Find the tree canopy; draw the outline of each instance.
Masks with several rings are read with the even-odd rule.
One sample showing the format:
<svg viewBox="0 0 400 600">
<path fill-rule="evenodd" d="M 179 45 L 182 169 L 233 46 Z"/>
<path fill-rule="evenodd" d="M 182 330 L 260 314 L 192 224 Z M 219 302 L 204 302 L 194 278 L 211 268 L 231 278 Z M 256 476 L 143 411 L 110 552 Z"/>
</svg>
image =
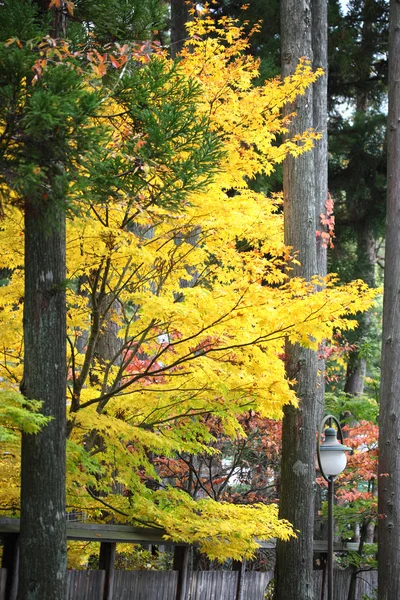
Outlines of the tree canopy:
<svg viewBox="0 0 400 600">
<path fill-rule="evenodd" d="M 319 77 L 303 59 L 294 74 L 282 80 L 277 78 L 257 86 L 259 61 L 246 53 L 248 41 L 237 21 L 224 17 L 218 25 L 206 12 L 190 24 L 190 43 L 175 63 L 155 44 L 118 43 L 98 30 L 81 47 L 73 40 L 56 40 L 37 31 L 34 11 L 17 35 L 1 34 L 0 129 L 3 144 L 0 171 L 4 213 L 0 228 L 0 267 L 7 270 L 7 282 L 0 288 L 1 390 L 9 408 L 0 414 L 1 424 L 13 433 L 26 425 L 17 410 L 18 403 L 29 409 L 18 392 L 23 370 L 22 315 L 24 297 L 22 241 L 24 237 L 21 199 L 28 194 L 45 197 L 49 171 L 56 185 L 50 191 L 68 212 L 67 241 L 67 393 L 68 445 L 67 508 L 86 511 L 92 519 L 109 518 L 163 527 L 171 539 L 198 543 L 204 552 L 219 559 L 251 556 L 257 546 L 255 538 L 288 537 L 293 534 L 290 524 L 277 518 L 276 504 L 242 505 L 191 496 L 161 475 L 154 458 L 219 452 L 207 416 L 232 439 L 245 435 L 240 416 L 250 409 L 265 417 L 281 418 L 283 405 L 297 402 L 291 382 L 284 373 L 284 338 L 314 349 L 338 330 L 356 327 L 351 315 L 370 306 L 375 294 L 358 280 L 341 287 L 332 275 L 322 288 L 320 279 L 289 278 L 284 271 L 298 260 L 284 244 L 281 198 L 252 191 L 249 183 L 256 175 L 270 174 L 288 154 L 296 156 L 311 149 L 319 136 L 311 130 L 281 141 L 295 113 L 282 117 L 282 108 Z M 19 505 L 19 440 L 7 436 L 1 458 L 3 484 L 0 508 L 15 512 Z M 53 135 L 55 143 L 38 157 L 34 149 L 26 153 L 26 137 L 39 143 Z M 86 5 L 77 2 L 77 15 Z"/>
</svg>

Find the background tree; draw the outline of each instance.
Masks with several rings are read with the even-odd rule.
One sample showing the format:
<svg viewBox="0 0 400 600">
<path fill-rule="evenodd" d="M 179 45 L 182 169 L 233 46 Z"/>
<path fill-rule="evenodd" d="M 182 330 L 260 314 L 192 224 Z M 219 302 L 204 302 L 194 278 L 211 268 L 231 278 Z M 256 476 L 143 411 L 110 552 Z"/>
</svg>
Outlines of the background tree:
<svg viewBox="0 0 400 600">
<path fill-rule="evenodd" d="M 379 263 L 379 247 L 384 236 L 385 204 L 383 200 L 385 193 L 385 114 L 387 34 L 387 3 L 374 0 L 350 3 L 344 15 L 338 4 L 332 3 L 330 8 L 332 49 L 330 56 L 330 73 L 329 84 L 331 117 L 330 130 L 332 158 L 330 164 L 330 190 L 335 201 L 336 241 L 330 256 L 331 266 L 344 279 L 360 277 L 370 285 L 376 285 L 376 270 Z M 367 364 L 371 357 L 371 347 L 374 337 L 374 326 L 372 314 L 366 314 L 361 318 L 359 327 L 347 340 L 356 347 L 349 357 L 345 387 L 346 393 L 358 395 L 363 393 Z"/>
<path fill-rule="evenodd" d="M 399 121 L 400 117 L 399 92 L 400 64 L 400 5 L 393 0 L 390 4 L 389 65 L 389 103 L 387 137 L 388 158 L 387 171 L 387 213 L 382 344 L 382 371 L 379 427 L 380 425 L 379 442 L 378 512 L 380 517 L 378 521 L 379 548 L 378 563 L 379 572 L 378 591 L 379 600 L 388 600 L 400 595 L 400 580 L 399 573 L 395 566 L 400 559 L 398 541 L 399 522 L 399 473 L 398 400 L 400 392 L 400 382 L 398 368 L 400 357 L 400 323 L 397 300 L 399 292 L 400 266 L 398 259 L 400 244 L 400 229 L 398 220 L 400 195 Z"/>
<path fill-rule="evenodd" d="M 316 351 L 292 345 L 288 340 L 285 351 L 286 370 L 289 378 L 296 381 L 295 388 L 299 403 L 298 407 L 285 407 L 282 430 L 282 449 L 280 495 L 280 515 L 289 520 L 300 533 L 297 538 L 284 546 L 278 542 L 275 587 L 275 599 L 280 600 L 290 597 L 304 600 L 313 598 L 312 572 L 313 562 L 315 451 L 315 433 L 317 429 L 319 413 L 317 399 L 318 359 Z M 314 157 L 311 153 L 295 162 L 289 158 L 283 164 L 285 243 L 292 247 L 299 264 L 293 267 L 292 276 L 300 276 L 310 280 L 317 272 L 316 233 L 316 186 Z M 312 36 L 313 9 L 312 2 L 306 2 L 294 8 L 292 3 L 283 1 L 281 5 L 281 48 L 282 74 L 286 76 L 293 71 L 299 58 L 304 56 L 313 61 Z M 313 91 L 310 87 L 307 94 L 290 109 L 297 113 L 296 127 L 305 128 L 313 127 Z"/>
</svg>

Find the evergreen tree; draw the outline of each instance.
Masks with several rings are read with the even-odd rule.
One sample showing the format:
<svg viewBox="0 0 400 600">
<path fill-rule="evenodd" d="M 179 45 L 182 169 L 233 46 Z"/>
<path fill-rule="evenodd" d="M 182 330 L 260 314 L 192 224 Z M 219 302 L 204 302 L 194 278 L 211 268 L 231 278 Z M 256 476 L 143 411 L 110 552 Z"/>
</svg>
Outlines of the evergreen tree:
<svg viewBox="0 0 400 600">
<path fill-rule="evenodd" d="M 342 13 L 337 2 L 330 5 L 331 41 L 329 87 L 330 109 L 330 143 L 331 155 L 329 179 L 331 192 L 335 202 L 336 235 L 335 246 L 330 255 L 331 269 L 339 273 L 342 279 L 348 280 L 358 276 L 371 286 L 375 286 L 378 248 L 384 235 L 385 211 L 385 174 L 386 170 L 385 129 L 385 104 L 387 69 L 387 40 L 388 26 L 387 3 L 380 0 L 364 0 L 350 3 L 346 14 Z M 363 394 L 367 365 L 368 349 L 372 342 L 373 330 L 372 315 L 362 315 L 358 329 L 347 336 L 347 341 L 356 349 L 350 354 L 344 389 L 347 394 L 358 395 Z"/>
<path fill-rule="evenodd" d="M 400 117 L 399 94 L 400 66 L 400 4 L 393 0 L 390 4 L 389 73 L 388 149 L 387 213 L 383 321 L 382 344 L 382 373 L 379 423 L 380 427 L 379 440 L 378 512 L 380 517 L 378 521 L 379 546 L 378 559 L 379 578 L 378 583 L 378 600 L 390 600 L 400 596 L 400 577 L 398 568 L 400 548 L 398 544 L 399 534 L 399 501 L 400 495 L 399 466 L 399 434 L 398 430 L 400 383 L 399 369 L 400 355 L 400 324 L 398 300 L 399 295 L 400 263 L 398 259 L 400 250 L 400 186 L 399 125 Z"/>
</svg>

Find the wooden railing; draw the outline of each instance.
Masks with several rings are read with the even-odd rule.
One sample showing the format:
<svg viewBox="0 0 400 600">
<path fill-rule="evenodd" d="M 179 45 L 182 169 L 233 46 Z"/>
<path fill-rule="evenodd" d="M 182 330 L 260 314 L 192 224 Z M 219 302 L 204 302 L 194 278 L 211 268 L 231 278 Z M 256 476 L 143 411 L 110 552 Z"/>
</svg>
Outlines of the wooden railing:
<svg viewBox="0 0 400 600">
<path fill-rule="evenodd" d="M 240 600 L 264 600 L 265 589 L 273 576 L 273 572 L 259 572 L 245 571 L 245 564 L 237 563 L 234 571 L 207 571 L 193 572 L 188 569 L 188 545 L 174 545 L 174 562 L 172 571 L 122 571 L 114 569 L 116 543 L 123 543 L 164 545 L 168 544 L 160 530 L 139 528 L 127 525 L 102 525 L 83 523 L 67 523 L 68 539 L 100 542 L 99 570 L 75 571 L 68 571 L 67 583 L 68 589 L 67 600 L 135 600 L 140 597 L 149 600 Z M 0 534 L 3 544 L 3 560 L 0 572 L 0 600 L 16 600 L 18 580 L 18 555 L 19 519 L 0 518 Z M 365 572 L 358 575 L 356 600 L 362 600 L 363 595 L 373 596 L 373 591 L 377 586 L 377 572 Z M 335 600 L 346 600 L 350 582 L 350 572 L 338 569 L 335 573 Z M 316 600 L 322 600 L 323 570 L 315 570 L 314 575 L 314 596 Z M 314 541 L 315 556 L 319 555 L 323 556 L 326 551 L 326 542 Z M 260 543 L 263 548 L 275 548 L 274 540 Z M 344 552 L 343 546 L 337 544 L 335 551 Z"/>
<path fill-rule="evenodd" d="M 176 598 L 178 574 L 176 571 L 120 571 L 116 570 L 113 583 L 113 587 L 110 591 L 109 600 L 135 600 L 142 597 L 148 600 L 170 600 Z M 185 600 L 238 600 L 238 573 L 233 571 L 202 571 L 192 573 L 188 579 L 188 586 L 184 596 Z M 91 570 L 87 571 L 68 571 L 67 584 L 67 600 L 98 600 L 103 598 L 105 578 L 105 570 Z M 243 583 L 239 598 L 243 600 L 264 600 L 265 589 L 273 576 L 273 572 L 246 572 L 243 578 Z M 377 586 L 377 572 L 372 572 L 361 573 L 357 580 L 357 600 L 362 600 L 364 595 L 373 596 L 373 591 Z M 350 580 L 350 574 L 348 570 L 338 570 L 334 574 L 336 600 L 347 600 Z M 322 599 L 322 571 L 314 571 L 314 596 L 316 600 Z M 5 595 L 6 569 L 0 569 L 0 600 L 7 600 Z"/>
</svg>

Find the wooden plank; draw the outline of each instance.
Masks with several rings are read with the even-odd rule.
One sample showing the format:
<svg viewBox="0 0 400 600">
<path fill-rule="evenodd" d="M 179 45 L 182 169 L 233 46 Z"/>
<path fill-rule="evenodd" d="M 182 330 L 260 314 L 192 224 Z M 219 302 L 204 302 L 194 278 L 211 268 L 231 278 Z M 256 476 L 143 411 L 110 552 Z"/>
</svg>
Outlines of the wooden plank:
<svg viewBox="0 0 400 600">
<path fill-rule="evenodd" d="M 5 595 L 6 591 L 7 573 L 7 569 L 3 568 L 0 568 L 0 600 L 6 600 L 6 596 Z"/>
<path fill-rule="evenodd" d="M 273 579 L 273 572 L 255 572 L 251 571 L 246 573 L 243 589 L 243 598 L 247 600 L 247 599 L 258 600 L 264 600 L 265 591 L 271 579 Z"/>
<path fill-rule="evenodd" d="M 236 596 L 238 581 L 238 571 L 200 571 L 198 572 L 193 572 L 191 582 L 189 600 L 235 600 Z M 253 600 L 249 595 L 249 599 Z"/>
<path fill-rule="evenodd" d="M 115 542 L 100 542 L 99 568 L 105 571 L 105 580 L 103 596 L 103 600 L 113 600 L 113 592 L 114 572 L 115 566 L 116 544 Z"/>
<path fill-rule="evenodd" d="M 67 575 L 67 600 L 98 600 L 103 598 L 105 577 L 105 571 L 101 570 L 91 571 L 68 570 Z"/>
<path fill-rule="evenodd" d="M 71 522 L 67 522 L 67 538 L 73 540 L 96 541 L 130 543 L 148 543 L 155 544 L 187 546 L 187 544 L 181 543 L 176 544 L 165 539 L 166 531 L 155 528 L 142 528 L 129 525 L 115 525 L 88 523 Z M 19 533 L 19 519 L 4 517 L 0 517 L 0 533 Z M 321 540 L 314 540 L 314 552 L 321 553 L 327 552 L 327 541 Z M 274 549 L 276 545 L 276 540 L 258 540 L 260 548 L 269 549 Z M 343 544 L 336 543 L 334 547 L 335 552 L 342 552 L 346 553 L 348 551 Z"/>
<path fill-rule="evenodd" d="M 238 574 L 236 594 L 235 600 L 241 600 L 244 598 L 243 593 L 244 587 L 244 583 L 246 564 L 245 558 L 243 561 L 232 561 L 232 570 L 237 572 Z"/>
<path fill-rule="evenodd" d="M 155 528 L 142 528 L 129 525 L 116 525 L 89 523 L 71 522 L 67 522 L 67 538 L 73 540 L 96 541 L 131 543 L 147 543 L 169 545 L 176 545 L 164 539 L 165 531 Z M 0 533 L 19 533 L 19 519 L 4 517 L 0 517 Z M 178 544 L 186 546 L 186 544 Z"/>
<path fill-rule="evenodd" d="M 188 580 L 188 570 L 189 552 L 189 548 L 187 547 L 176 546 L 174 550 L 173 570 L 178 572 L 178 579 L 176 593 L 176 600 L 186 600 L 186 591 Z"/>
<path fill-rule="evenodd" d="M 357 575 L 357 589 L 356 594 L 357 598 L 362 598 L 365 596 L 371 597 L 375 597 L 374 591 L 377 594 L 378 584 L 378 574 L 377 570 L 362 572 Z"/>
<path fill-rule="evenodd" d="M 178 577 L 178 571 L 128 571 L 116 570 L 114 578 L 114 596 L 113 600 L 146 600 L 170 600 L 176 597 L 176 592 Z"/>
<path fill-rule="evenodd" d="M 84 523 L 67 523 L 67 535 L 68 539 L 111 542 L 122 543 L 152 543 L 156 544 L 161 543 L 171 545 L 172 543 L 165 540 L 163 536 L 165 532 L 156 530 L 142 529 L 127 525 L 121 525 L 117 526 L 111 525 L 104 525 Z"/>
</svg>

